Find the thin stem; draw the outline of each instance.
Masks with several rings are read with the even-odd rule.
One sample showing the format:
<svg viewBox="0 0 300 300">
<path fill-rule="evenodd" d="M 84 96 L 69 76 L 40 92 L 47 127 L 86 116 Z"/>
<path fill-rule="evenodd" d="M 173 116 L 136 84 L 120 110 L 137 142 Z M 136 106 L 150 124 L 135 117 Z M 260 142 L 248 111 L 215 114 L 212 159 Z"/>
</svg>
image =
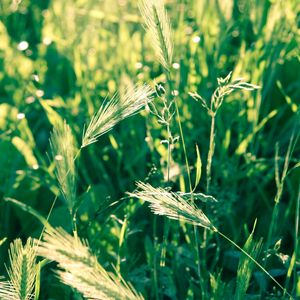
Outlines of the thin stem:
<svg viewBox="0 0 300 300">
<path fill-rule="evenodd" d="M 169 232 L 170 226 L 170 222 L 168 219 L 164 219 L 164 231 L 162 248 L 161 253 L 160 262 L 160 266 L 163 267 L 165 266 L 166 254 L 166 248 L 167 240 Z M 170 125 L 171 124 L 167 123 L 167 130 L 168 138 L 167 136 L 168 141 L 167 146 L 167 153 L 168 151 L 167 158 L 167 183 L 169 183 L 170 179 L 170 175 L 171 155 L 171 146 L 170 144 L 172 140 L 172 137 L 170 129 Z"/>
<path fill-rule="evenodd" d="M 168 49 L 163 36 L 163 33 L 155 7 L 153 7 L 154 11 L 154 15 L 157 27 L 158 34 L 162 50 L 167 62 L 167 66 L 163 66 L 164 68 L 164 73 L 166 74 L 168 85 L 169 85 L 170 95 L 172 97 L 173 88 L 173 84 L 170 71 L 171 67 L 170 57 L 169 57 L 167 49 Z M 183 149 L 185 162 L 188 178 L 189 189 L 191 194 L 191 199 L 193 203 L 194 200 L 193 195 L 193 191 L 190 172 L 189 164 L 184 136 L 182 126 L 181 119 L 177 102 L 175 95 L 174 97 L 174 101 L 178 125 Z M 195 242 L 198 264 L 198 274 L 202 295 L 204 294 L 204 289 L 203 289 L 201 272 L 200 255 L 199 247 L 198 232 L 198 228 L 194 225 Z"/>
<path fill-rule="evenodd" d="M 157 218 L 158 217 L 154 216 L 153 226 L 154 242 L 153 251 L 154 249 L 153 258 L 153 276 L 155 295 L 155 299 L 158 300 L 160 299 L 159 295 L 158 282 L 157 261 L 157 249 L 158 239 L 156 234 L 157 230 Z"/>
<path fill-rule="evenodd" d="M 188 178 L 189 189 L 191 194 L 191 201 L 194 202 L 194 198 L 192 184 L 191 180 L 190 169 L 187 154 L 186 146 L 183 132 L 180 114 L 178 106 L 176 99 L 176 97 L 174 97 L 174 101 L 177 119 L 182 145 L 186 167 Z M 198 228 L 195 224 L 193 230 L 194 231 L 195 243 L 196 252 L 197 260 L 197 268 L 198 276 L 200 284 L 202 299 L 204 299 L 205 295 L 205 290 L 203 284 L 203 280 L 201 274 L 202 274 L 201 267 L 200 251 L 199 247 L 200 245 L 198 237 Z M 166 69 L 165 70 L 165 74 L 166 72 L 167 79 L 171 93 L 172 93 L 173 89 L 173 85 L 171 76 L 170 72 Z"/>
<path fill-rule="evenodd" d="M 184 154 L 185 163 L 187 171 L 189 188 L 192 196 L 193 193 L 190 171 L 186 147 L 184 136 L 183 132 L 181 119 L 179 110 L 176 97 L 174 95 L 174 101 L 176 113 L 177 121 L 179 129 L 180 137 Z M 169 71 L 170 70 L 165 69 L 165 73 L 167 77 L 167 80 L 169 87 L 171 94 L 173 90 L 173 85 L 171 75 Z"/>
<path fill-rule="evenodd" d="M 298 194 L 296 206 L 295 226 L 295 237 L 294 241 L 295 247 L 295 255 L 297 259 L 298 248 L 298 244 L 299 230 L 299 222 L 300 216 L 299 218 L 300 210 L 300 184 L 299 182 Z M 296 285 L 297 279 L 297 267 L 295 262 L 294 267 L 294 281 Z"/>
<path fill-rule="evenodd" d="M 77 218 L 76 213 L 73 214 L 72 223 L 73 231 L 74 235 L 77 235 Z"/>
<path fill-rule="evenodd" d="M 168 150 L 167 166 L 167 183 L 169 183 L 170 179 L 170 172 L 171 156 L 171 149 L 170 144 L 172 136 L 171 135 L 170 126 L 168 122 L 167 125 L 168 141 L 168 147 L 167 152 Z"/>
</svg>

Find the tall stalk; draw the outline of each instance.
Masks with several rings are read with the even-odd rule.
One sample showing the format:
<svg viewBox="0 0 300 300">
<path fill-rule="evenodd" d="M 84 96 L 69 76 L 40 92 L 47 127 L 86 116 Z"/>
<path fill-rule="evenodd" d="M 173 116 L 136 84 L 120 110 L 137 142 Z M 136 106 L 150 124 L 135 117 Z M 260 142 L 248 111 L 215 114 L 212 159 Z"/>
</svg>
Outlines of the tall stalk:
<svg viewBox="0 0 300 300">
<path fill-rule="evenodd" d="M 181 117 L 178 105 L 176 96 L 174 94 L 173 100 L 175 105 L 176 117 L 177 122 L 179 130 L 180 138 L 182 146 L 184 157 L 186 169 L 187 170 L 188 182 L 189 191 L 191 196 L 191 201 L 194 202 L 194 198 L 190 170 L 187 153 L 185 140 L 182 126 Z M 197 273 L 199 279 L 202 298 L 203 300 L 205 296 L 205 290 L 204 286 L 202 273 L 201 269 L 200 246 L 200 244 L 198 236 L 198 228 L 197 226 L 193 226 L 194 237 L 195 241 L 195 246 L 197 261 Z M 171 75 L 170 68 L 171 70 L 171 65 L 166 69 L 165 67 L 164 72 L 165 72 L 170 91 L 174 91 L 172 78 Z"/>
</svg>

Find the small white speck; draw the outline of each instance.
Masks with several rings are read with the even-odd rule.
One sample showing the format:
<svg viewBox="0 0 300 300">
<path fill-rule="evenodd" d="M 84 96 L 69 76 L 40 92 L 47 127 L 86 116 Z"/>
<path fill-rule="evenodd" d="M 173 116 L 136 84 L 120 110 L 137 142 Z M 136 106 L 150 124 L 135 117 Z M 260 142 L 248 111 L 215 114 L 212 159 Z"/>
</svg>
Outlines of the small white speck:
<svg viewBox="0 0 300 300">
<path fill-rule="evenodd" d="M 144 80 L 144 73 L 140 73 L 137 75 L 138 79 L 142 80 L 143 78 Z"/>
<path fill-rule="evenodd" d="M 36 92 L 36 96 L 39 97 L 43 97 L 44 95 L 44 91 L 42 90 L 37 90 Z"/>
<path fill-rule="evenodd" d="M 150 67 L 148 66 L 144 66 L 144 68 L 143 68 L 145 72 L 149 72 L 150 71 Z"/>
<path fill-rule="evenodd" d="M 172 66 L 174 69 L 179 69 L 180 68 L 180 64 L 178 63 L 173 63 Z"/>
<path fill-rule="evenodd" d="M 33 74 L 32 76 L 34 81 L 39 82 L 39 76 L 37 74 Z"/>
<path fill-rule="evenodd" d="M 25 101 L 27 104 L 31 104 L 31 103 L 35 102 L 35 98 L 32 96 L 30 96 L 26 98 Z"/>
<path fill-rule="evenodd" d="M 199 36 L 194 36 L 192 39 L 193 42 L 195 43 L 199 43 L 201 39 Z"/>
<path fill-rule="evenodd" d="M 234 30 L 232 33 L 232 37 L 236 37 L 235 38 L 239 36 L 240 34 L 241 33 L 237 30 Z"/>
<path fill-rule="evenodd" d="M 173 90 L 172 93 L 173 96 L 178 96 L 179 95 L 179 91 L 177 90 Z"/>
<path fill-rule="evenodd" d="M 32 164 L 32 169 L 37 170 L 39 169 L 39 165 L 38 164 L 34 164 L 33 166 Z"/>
<path fill-rule="evenodd" d="M 55 158 L 55 160 L 59 161 L 63 160 L 63 156 L 61 155 L 57 155 L 53 158 Z"/>
<path fill-rule="evenodd" d="M 47 37 L 44 37 L 43 39 L 43 43 L 48 46 L 48 44 L 49 46 L 52 42 L 51 38 Z"/>
<path fill-rule="evenodd" d="M 135 65 L 136 69 L 141 69 L 143 66 L 144 65 L 140 62 L 137 62 Z"/>
<path fill-rule="evenodd" d="M 29 44 L 27 41 L 22 41 L 18 44 L 17 49 L 21 51 L 25 51 L 27 48 L 28 50 Z"/>
<path fill-rule="evenodd" d="M 25 114 L 23 113 L 18 113 L 17 115 L 17 119 L 20 120 L 25 118 Z"/>
</svg>

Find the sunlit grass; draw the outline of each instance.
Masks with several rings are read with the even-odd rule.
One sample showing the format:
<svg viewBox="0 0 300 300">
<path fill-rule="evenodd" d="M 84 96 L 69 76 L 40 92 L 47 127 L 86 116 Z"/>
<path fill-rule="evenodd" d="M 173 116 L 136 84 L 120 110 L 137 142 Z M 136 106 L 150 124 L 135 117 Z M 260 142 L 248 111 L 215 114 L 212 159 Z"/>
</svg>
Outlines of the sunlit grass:
<svg viewBox="0 0 300 300">
<path fill-rule="evenodd" d="M 0 4 L 0 178 L 0 208 L 0 299 L 135 299 L 239 299 L 266 298 L 295 299 L 299 296 L 299 172 L 300 168 L 299 123 L 299 1 L 175 1 L 149 0 L 15 1 L 3 0 Z M 36 256 L 30 237 L 38 238 L 42 256 Z M 40 260 L 42 268 L 40 277 L 37 265 Z M 50 231 L 50 225 L 62 229 Z M 21 281 L 22 296 L 18 295 Z"/>
</svg>

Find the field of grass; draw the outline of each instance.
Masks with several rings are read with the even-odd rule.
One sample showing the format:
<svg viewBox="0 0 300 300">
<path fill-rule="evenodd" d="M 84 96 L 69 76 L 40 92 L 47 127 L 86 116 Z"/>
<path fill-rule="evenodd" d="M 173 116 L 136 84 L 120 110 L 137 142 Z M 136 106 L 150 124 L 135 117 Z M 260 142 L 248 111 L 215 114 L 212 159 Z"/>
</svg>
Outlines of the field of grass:
<svg viewBox="0 0 300 300">
<path fill-rule="evenodd" d="M 170 299 L 300 299 L 300 74 L 300 2 L 295 0 L 90 0 L 0 0 L 0 299 L 10 300 L 49 299 L 153 299 L 157 300 Z"/>
</svg>

